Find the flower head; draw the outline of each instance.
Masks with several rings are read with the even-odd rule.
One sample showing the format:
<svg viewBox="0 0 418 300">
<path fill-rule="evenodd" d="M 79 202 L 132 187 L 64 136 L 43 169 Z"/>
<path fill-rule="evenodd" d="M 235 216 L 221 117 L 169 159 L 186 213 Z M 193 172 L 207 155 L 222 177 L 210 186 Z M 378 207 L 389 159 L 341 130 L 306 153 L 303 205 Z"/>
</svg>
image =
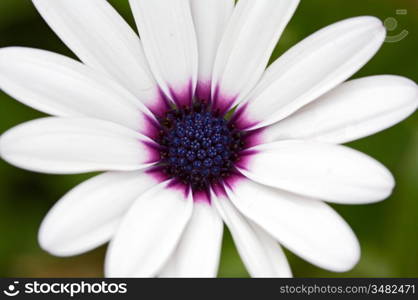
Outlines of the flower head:
<svg viewBox="0 0 418 300">
<path fill-rule="evenodd" d="M 326 202 L 356 204 L 381 201 L 391 194 L 395 182 L 389 171 L 374 159 L 340 144 L 364 137 L 385 129 L 408 117 L 418 107 L 418 89 L 415 83 L 403 77 L 386 75 L 363 78 L 344 82 L 372 58 L 384 41 L 385 31 L 380 21 L 372 17 L 358 17 L 342 21 L 320 30 L 290 49 L 266 69 L 270 56 L 284 29 L 297 7 L 298 0 L 218 0 L 130 0 L 141 40 L 105 0 L 33 0 L 35 6 L 54 31 L 78 57 L 81 62 L 42 50 L 12 47 L 0 49 L 0 88 L 23 103 L 54 116 L 25 123 L 3 134 L 0 140 L 0 153 L 3 159 L 19 167 L 40 172 L 64 174 L 98 171 L 106 172 L 79 185 L 58 201 L 41 224 L 38 241 L 46 251 L 61 257 L 82 253 L 110 241 L 105 266 L 106 276 L 216 276 L 224 222 L 228 227 L 251 276 L 291 276 L 291 271 L 279 243 L 313 264 L 337 272 L 349 270 L 357 263 L 360 253 L 358 241 L 349 227 Z"/>
</svg>

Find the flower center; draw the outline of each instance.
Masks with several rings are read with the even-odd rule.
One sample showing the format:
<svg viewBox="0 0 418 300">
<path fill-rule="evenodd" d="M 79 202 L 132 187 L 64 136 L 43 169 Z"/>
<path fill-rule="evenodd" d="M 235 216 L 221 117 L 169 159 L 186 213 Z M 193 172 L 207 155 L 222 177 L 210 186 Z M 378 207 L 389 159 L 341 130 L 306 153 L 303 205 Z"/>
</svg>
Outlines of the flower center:
<svg viewBox="0 0 418 300">
<path fill-rule="evenodd" d="M 198 101 L 194 103 L 192 107 L 175 108 L 167 112 L 160 122 L 162 129 L 160 138 L 162 163 L 167 174 L 172 177 L 176 178 L 182 182 L 191 186 L 192 190 L 204 190 L 208 188 L 212 182 L 216 181 L 231 174 L 235 161 L 239 158 L 239 153 L 243 148 L 242 133 L 234 128 L 225 118 L 215 111 L 213 111 L 210 105 Z"/>
</svg>

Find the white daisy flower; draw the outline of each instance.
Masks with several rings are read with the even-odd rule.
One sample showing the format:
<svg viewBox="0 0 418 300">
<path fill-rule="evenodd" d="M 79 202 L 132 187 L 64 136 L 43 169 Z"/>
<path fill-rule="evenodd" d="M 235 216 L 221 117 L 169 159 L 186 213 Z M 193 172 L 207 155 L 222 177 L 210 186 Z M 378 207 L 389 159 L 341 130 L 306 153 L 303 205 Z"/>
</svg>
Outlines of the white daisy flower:
<svg viewBox="0 0 418 300">
<path fill-rule="evenodd" d="M 291 271 L 280 244 L 311 263 L 331 271 L 342 272 L 351 269 L 359 260 L 360 246 L 352 230 L 326 202 L 350 204 L 372 203 L 388 198 L 394 186 L 393 177 L 385 167 L 370 157 L 341 145 L 388 128 L 412 114 L 418 106 L 418 87 L 410 80 L 397 76 L 375 76 L 344 82 L 370 60 L 385 40 L 385 28 L 375 17 L 360 17 L 344 20 L 320 30 L 290 49 L 265 70 L 274 47 L 298 5 L 299 0 L 241 0 L 235 5 L 235 0 L 130 0 L 141 40 L 106 0 L 32 0 L 37 9 L 50 26 L 82 62 L 41 50 L 14 47 L 0 49 L 0 88 L 24 104 L 54 116 L 27 122 L 1 135 L 0 148 L 1 157 L 13 165 L 33 171 L 60 174 L 106 171 L 74 188 L 54 206 L 41 225 L 38 239 L 42 248 L 56 256 L 72 256 L 91 250 L 109 241 L 104 273 L 109 277 L 150 276 L 217 276 L 224 221 L 230 230 L 240 255 L 250 274 L 255 277 L 291 277 Z"/>
</svg>

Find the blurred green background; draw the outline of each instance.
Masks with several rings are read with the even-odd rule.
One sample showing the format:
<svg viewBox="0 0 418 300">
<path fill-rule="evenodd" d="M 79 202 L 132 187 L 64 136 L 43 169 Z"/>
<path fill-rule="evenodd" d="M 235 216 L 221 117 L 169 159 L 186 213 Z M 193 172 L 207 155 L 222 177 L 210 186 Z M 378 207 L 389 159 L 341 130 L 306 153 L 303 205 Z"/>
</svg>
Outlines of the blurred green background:
<svg viewBox="0 0 418 300">
<path fill-rule="evenodd" d="M 418 113 L 395 127 L 349 145 L 379 159 L 392 171 L 397 181 L 397 185 L 392 197 L 381 203 L 369 205 L 353 206 L 333 205 L 336 209 L 351 225 L 360 240 L 362 251 L 361 261 L 352 271 L 340 274 L 324 271 L 287 252 L 295 277 L 418 277 Z M 92 175 L 62 176 L 37 174 L 18 169 L 0 161 L 0 277 L 79 277 L 102 276 L 105 247 L 77 257 L 69 258 L 56 258 L 42 251 L 37 244 L 37 230 L 43 217 L 51 206 L 68 190 Z M 388 32 L 388 36 L 395 36 L 405 30 L 409 32 L 408 36 L 396 43 L 385 43 L 376 57 L 354 77 L 360 77 L 376 74 L 399 74 L 418 81 L 418 0 L 303 0 L 297 12 L 286 31 L 273 55 L 273 60 L 295 43 L 324 26 L 345 18 L 361 15 L 373 15 L 385 20 L 391 17 L 397 20 L 397 27 Z M 74 57 L 42 20 L 29 0 L 0 0 L 0 47 L 16 45 L 46 49 Z M 44 116 L 0 92 L 0 133 L 22 122 Z M 248 276 L 232 243 L 230 235 L 226 232 L 219 277 L 239 277 Z M 131 25 L 133 20 L 126 0 L 110 0 Z M 407 10 L 407 15 L 397 14 L 399 9 Z"/>
</svg>

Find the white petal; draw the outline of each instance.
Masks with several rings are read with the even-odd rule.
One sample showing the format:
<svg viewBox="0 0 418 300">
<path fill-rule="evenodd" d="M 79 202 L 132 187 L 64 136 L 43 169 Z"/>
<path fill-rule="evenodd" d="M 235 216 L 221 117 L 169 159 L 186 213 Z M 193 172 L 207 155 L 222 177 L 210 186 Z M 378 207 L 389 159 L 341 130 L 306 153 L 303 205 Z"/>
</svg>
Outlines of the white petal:
<svg viewBox="0 0 418 300">
<path fill-rule="evenodd" d="M 251 221 L 242 216 L 236 209 L 227 197 L 219 195 L 217 199 L 215 196 L 214 203 L 219 212 L 230 231 L 239 253 L 249 273 L 253 277 L 292 277 L 290 267 L 283 251 L 277 242 L 267 233 Z"/>
<path fill-rule="evenodd" d="M 165 182 L 150 190 L 138 198 L 123 219 L 114 239 L 110 243 L 106 258 L 105 267 L 106 276 L 111 277 L 151 277 L 156 275 L 167 261 L 174 250 L 192 214 L 193 208 L 193 201 L 191 195 L 181 188 L 168 187 L 169 183 Z"/>
<path fill-rule="evenodd" d="M 246 165 L 241 166 L 244 175 L 260 183 L 304 195 L 309 197 L 313 197 L 336 203 L 355 204 L 370 203 L 380 201 L 388 197 L 391 193 L 394 186 L 394 179 L 390 172 L 381 164 L 372 158 L 362 153 L 344 146 L 305 141 L 284 141 L 261 145 L 250 149 L 257 153 L 252 155 L 245 161 Z"/>
<path fill-rule="evenodd" d="M 106 0 L 32 0 L 40 14 L 60 38 L 84 63 L 113 77 L 133 93 L 148 106 L 154 106 L 159 99 L 157 86 L 150 71 L 138 36 Z"/>
<path fill-rule="evenodd" d="M 390 127 L 403 120 L 414 112 L 418 106 L 418 86 L 412 81 L 403 77 L 383 75 L 363 78 L 349 81 L 334 89 L 317 100 L 285 119 L 263 130 L 263 141 L 268 142 L 286 139 L 308 139 L 321 142 L 336 143 L 345 143 L 368 136 Z"/>
<path fill-rule="evenodd" d="M 131 205 L 143 192 L 157 184 L 156 180 L 151 176 L 141 171 L 132 172 L 109 172 L 92 178 L 77 186 L 57 202 L 44 219 L 40 228 L 38 238 L 42 248 L 56 256 L 66 256 L 77 255 L 93 249 L 110 240 L 116 231 L 121 219 Z"/>
<path fill-rule="evenodd" d="M 123 171 L 144 169 L 159 160 L 158 151 L 151 147 L 152 143 L 149 139 L 134 131 L 111 122 L 94 119 L 82 118 L 55 118 L 51 117 L 31 121 L 17 126 L 3 134 L 0 139 L 0 156 L 10 163 L 19 167 L 38 172 L 65 174 L 109 170 L 118 170 Z"/>
<path fill-rule="evenodd" d="M 289 50 L 269 67 L 260 82 L 248 97 L 248 102 L 242 105 L 247 105 L 246 109 L 247 113 L 245 123 L 250 124 L 253 129 L 262 127 L 279 121 L 330 90 L 354 74 L 371 59 L 380 47 L 385 38 L 385 29 L 381 21 L 373 17 L 358 17 L 345 20 L 329 26 L 313 34 Z"/>
<path fill-rule="evenodd" d="M 170 260 L 161 273 L 161 277 L 216 277 L 218 271 L 223 231 L 223 224 L 222 220 L 215 209 L 207 202 L 199 201 L 194 203 L 193 213 L 191 218 L 175 251 Z"/>
<path fill-rule="evenodd" d="M 87 116 L 112 121 L 145 133 L 146 129 L 150 126 L 145 115 L 152 116 L 147 108 L 130 93 L 117 83 L 106 76 L 70 58 L 50 52 L 36 49 L 13 47 L 0 49 L 0 88 L 21 102 L 43 112 L 58 116 L 70 117 Z"/>
<path fill-rule="evenodd" d="M 281 244 L 306 260 L 320 267 L 337 272 L 343 272 L 349 270 L 358 262 L 360 255 L 360 250 L 358 242 L 354 234 L 347 224 L 333 209 L 323 202 L 311 199 L 307 199 L 299 196 L 261 185 L 243 178 L 232 185 L 232 190 L 227 189 L 229 198 L 241 212 L 276 238 Z"/>
<path fill-rule="evenodd" d="M 234 8 L 235 2 L 234 0 L 191 0 L 192 13 L 195 27 L 198 45 L 199 61 L 198 83 L 197 90 L 197 95 L 199 99 L 209 100 L 213 67 L 218 47 L 229 19 L 232 14 Z"/>
<path fill-rule="evenodd" d="M 131 6 L 151 69 L 161 88 L 170 98 L 180 104 L 188 104 L 191 100 L 196 86 L 198 65 L 198 57 L 197 44 L 189 0 L 130 0 Z"/>
<path fill-rule="evenodd" d="M 215 101 L 222 109 L 226 109 L 239 101 L 250 92 L 262 75 L 267 65 L 272 52 L 278 41 L 285 27 L 289 21 L 297 7 L 299 0 L 260 0 L 256 1 L 252 0 L 240 0 L 237 4 L 233 14 L 220 44 L 215 62 L 212 85 L 212 95 L 215 95 Z"/>
</svg>

